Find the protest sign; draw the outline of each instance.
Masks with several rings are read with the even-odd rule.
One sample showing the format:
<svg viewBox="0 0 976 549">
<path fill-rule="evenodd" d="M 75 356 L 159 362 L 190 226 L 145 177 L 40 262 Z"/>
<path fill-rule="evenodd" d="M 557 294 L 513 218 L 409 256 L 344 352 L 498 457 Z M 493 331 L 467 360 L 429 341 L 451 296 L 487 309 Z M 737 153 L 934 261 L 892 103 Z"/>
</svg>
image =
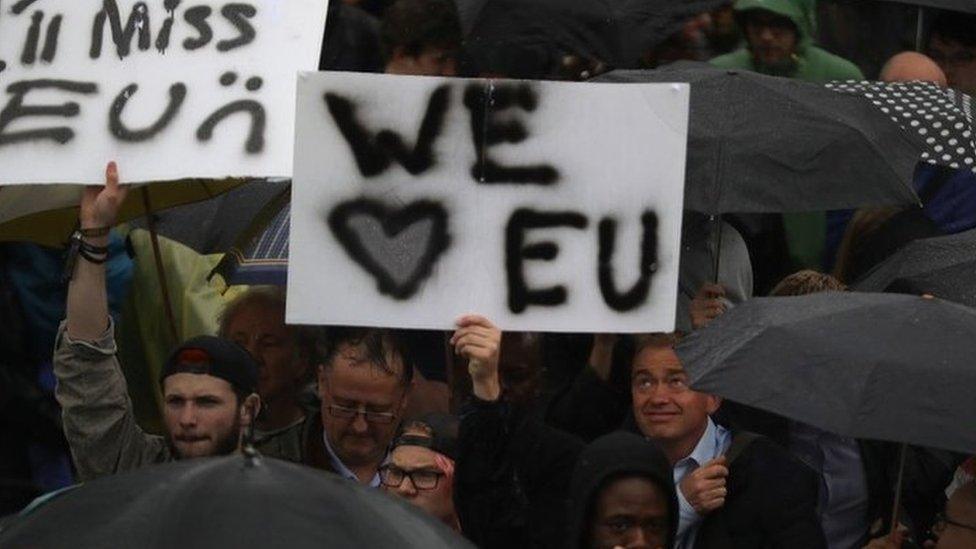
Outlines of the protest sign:
<svg viewBox="0 0 976 549">
<path fill-rule="evenodd" d="M 290 176 L 293 152 L 295 82 L 297 71 L 317 68 L 328 2 L 320 0 L 15 0 L 0 0 L 0 135 L 0 184 L 104 182 L 104 164 L 112 158 L 119 162 L 125 182 L 165 181 L 191 177 L 201 178 Z"/>
<path fill-rule="evenodd" d="M 604 84 L 452 79 L 340 73 L 303 73 L 299 76 L 287 313 L 289 323 L 363 325 L 447 329 L 461 313 L 483 313 L 507 330 L 642 332 L 672 331 L 674 324 L 690 88 L 683 84 Z"/>
</svg>

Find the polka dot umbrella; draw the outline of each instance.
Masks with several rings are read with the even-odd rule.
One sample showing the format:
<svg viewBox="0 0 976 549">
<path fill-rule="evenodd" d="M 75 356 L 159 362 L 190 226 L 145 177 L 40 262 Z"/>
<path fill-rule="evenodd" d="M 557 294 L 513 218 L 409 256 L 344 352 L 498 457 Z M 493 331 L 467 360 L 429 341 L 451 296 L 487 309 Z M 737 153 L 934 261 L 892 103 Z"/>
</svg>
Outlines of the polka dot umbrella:
<svg viewBox="0 0 976 549">
<path fill-rule="evenodd" d="M 976 173 L 976 140 L 974 134 L 973 114 L 974 106 L 972 97 L 952 89 L 943 89 L 932 83 L 919 81 L 913 82 L 839 81 L 826 84 L 828 88 L 838 92 L 860 95 L 870 101 L 904 129 L 917 133 L 925 143 L 925 149 L 921 155 L 921 159 L 931 164 L 940 164 L 956 169 L 969 169 Z"/>
</svg>

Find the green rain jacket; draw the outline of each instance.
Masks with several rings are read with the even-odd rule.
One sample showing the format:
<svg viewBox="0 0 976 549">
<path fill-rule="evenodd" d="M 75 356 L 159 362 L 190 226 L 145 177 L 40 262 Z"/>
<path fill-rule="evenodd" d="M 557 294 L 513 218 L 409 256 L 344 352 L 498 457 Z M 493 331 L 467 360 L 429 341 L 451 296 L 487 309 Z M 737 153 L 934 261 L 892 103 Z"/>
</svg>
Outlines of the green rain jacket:
<svg viewBox="0 0 976 549">
<path fill-rule="evenodd" d="M 746 45 L 728 54 L 710 60 L 713 65 L 727 69 L 742 69 L 811 82 L 824 83 L 833 80 L 864 80 L 863 73 L 853 63 L 813 45 L 813 38 L 816 28 L 816 0 L 737 0 L 734 7 L 737 14 L 756 9 L 766 10 L 789 18 L 796 26 L 798 33 L 797 51 L 792 70 L 776 73 L 764 67 L 757 67 Z M 807 268 L 822 269 L 826 234 L 826 217 L 822 212 L 784 215 L 784 224 L 791 257 L 797 268 Z"/>
</svg>

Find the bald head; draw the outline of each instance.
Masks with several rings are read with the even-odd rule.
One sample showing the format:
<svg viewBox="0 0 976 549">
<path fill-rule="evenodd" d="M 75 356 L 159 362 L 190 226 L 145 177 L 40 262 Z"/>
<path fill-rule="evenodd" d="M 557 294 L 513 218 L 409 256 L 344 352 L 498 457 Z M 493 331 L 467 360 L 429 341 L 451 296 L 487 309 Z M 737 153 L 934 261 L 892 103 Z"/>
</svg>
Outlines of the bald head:
<svg viewBox="0 0 976 549">
<path fill-rule="evenodd" d="M 940 67 L 930 58 L 920 53 L 914 52 L 902 52 L 890 58 L 881 71 L 880 80 L 887 82 L 926 81 L 935 83 L 941 87 L 947 87 L 947 79 Z"/>
</svg>

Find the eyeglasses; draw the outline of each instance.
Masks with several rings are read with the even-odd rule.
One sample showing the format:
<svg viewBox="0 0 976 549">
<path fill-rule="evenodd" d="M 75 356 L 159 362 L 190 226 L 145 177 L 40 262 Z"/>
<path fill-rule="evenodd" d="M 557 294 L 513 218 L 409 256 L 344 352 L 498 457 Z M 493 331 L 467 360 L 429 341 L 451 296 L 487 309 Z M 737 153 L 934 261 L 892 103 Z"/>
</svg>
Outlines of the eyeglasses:
<svg viewBox="0 0 976 549">
<path fill-rule="evenodd" d="M 402 469 L 394 465 L 388 465 L 380 466 L 379 472 L 381 481 L 384 486 L 392 488 L 396 488 L 400 486 L 405 478 L 409 477 L 411 482 L 416 489 L 421 490 L 431 490 L 436 489 L 440 478 L 446 475 L 442 472 L 425 469 L 419 469 L 410 471 Z"/>
<path fill-rule="evenodd" d="M 353 419 L 362 414 L 366 422 L 376 424 L 390 424 L 395 421 L 397 414 L 393 412 L 380 412 L 370 411 L 363 409 L 346 407 L 334 404 L 329 404 L 327 408 L 329 412 L 333 417 L 341 419 Z"/>
<path fill-rule="evenodd" d="M 960 523 L 948 518 L 944 513 L 938 513 L 935 518 L 932 530 L 937 536 L 941 536 L 949 525 L 976 532 L 976 526 Z"/>
</svg>

